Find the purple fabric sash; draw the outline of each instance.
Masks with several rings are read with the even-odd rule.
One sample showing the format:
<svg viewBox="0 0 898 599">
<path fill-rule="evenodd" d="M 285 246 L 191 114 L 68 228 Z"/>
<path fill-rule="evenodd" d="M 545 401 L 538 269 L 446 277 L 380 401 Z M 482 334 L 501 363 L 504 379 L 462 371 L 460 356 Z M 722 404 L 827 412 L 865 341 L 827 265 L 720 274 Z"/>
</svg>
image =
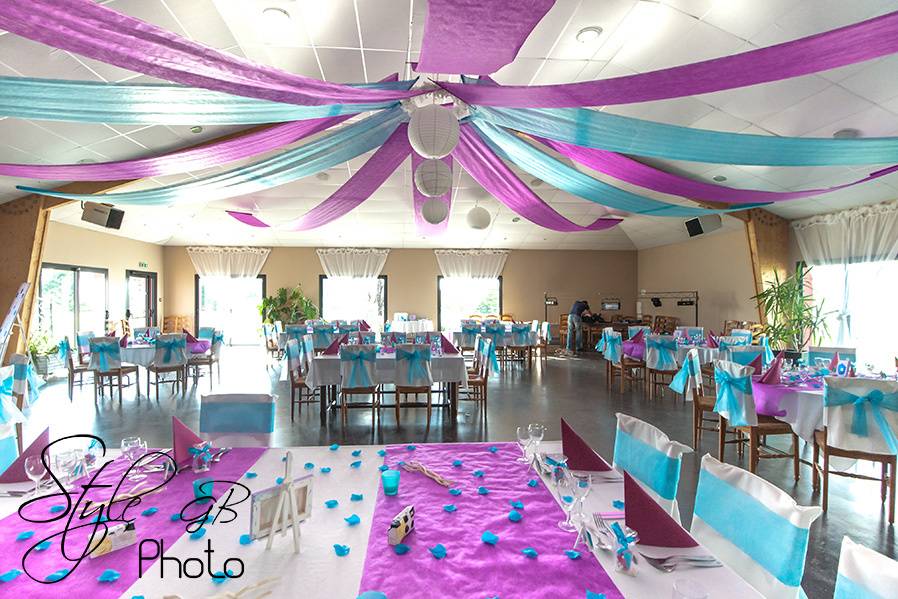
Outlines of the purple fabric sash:
<svg viewBox="0 0 898 599">
<path fill-rule="evenodd" d="M 413 151 L 412 154 L 412 179 L 413 201 L 414 217 L 417 234 L 424 236 L 431 237 L 442 235 L 447 231 L 449 220 L 448 215 L 451 211 L 452 195 L 452 187 L 444 194 L 437 198 L 431 198 L 421 193 L 418 189 L 414 181 L 414 173 L 420 163 L 426 160 Z M 432 199 L 436 199 L 447 205 L 447 218 L 436 224 L 431 224 L 423 218 L 422 210 L 424 203 Z M 451 170 L 453 165 L 452 155 L 442 159 Z"/>
<path fill-rule="evenodd" d="M 540 86 L 486 86 L 441 82 L 442 87 L 467 103 L 514 108 L 541 107 L 584 107 L 635 103 L 695 95 L 759 84 L 815 73 L 861 62 L 898 52 L 898 12 L 893 12 L 869 20 L 781 44 L 733 55 L 635 75 L 576 83 Z"/>
<path fill-rule="evenodd" d="M 194 497 L 193 482 L 202 476 L 225 481 L 238 481 L 267 449 L 263 448 L 234 448 L 207 473 L 197 475 L 188 470 L 176 476 L 158 493 L 141 498 L 140 504 L 127 510 L 126 517 L 135 521 L 138 540 L 150 538 L 163 542 L 168 549 L 185 533 L 186 522 L 170 520 L 171 515 L 180 512 Z M 63 597 L 90 597 L 94 599 L 113 599 L 121 596 L 138 578 L 138 545 L 136 544 L 95 559 L 85 558 L 65 579 L 53 584 L 37 583 L 24 573 L 11 582 L 0 583 L 0 595 L 52 599 Z M 66 512 L 50 513 L 50 506 L 66 504 L 65 499 L 50 497 L 27 507 L 26 515 L 32 519 L 48 519 L 55 516 L 64 516 L 54 522 L 35 523 L 22 520 L 17 512 L 0 521 L 0 573 L 15 569 L 22 570 L 22 559 L 26 551 L 42 540 L 63 530 L 68 519 Z M 26 560 L 29 574 L 40 579 L 60 569 L 74 566 L 61 555 L 60 537 L 52 537 L 50 546 L 45 551 L 31 551 Z M 107 499 L 126 470 L 127 462 L 119 458 L 102 473 L 97 482 L 113 484 L 113 488 L 93 489 L 88 496 L 91 500 Z M 80 553 L 86 542 L 83 533 L 88 527 L 68 533 L 66 555 Z M 114 569 L 122 575 L 114 582 L 98 582 L 97 578 L 105 569 Z M 228 489 L 222 484 L 215 484 L 212 495 L 217 499 Z M 80 507 L 69 528 L 83 525 L 92 519 L 79 520 Z M 33 538 L 22 541 L 16 541 L 18 533 L 34 530 Z M 113 508 L 112 517 L 120 517 L 125 501 Z M 199 516 L 199 506 L 193 506 L 187 516 Z M 141 513 L 151 506 L 159 511 L 146 516 Z M 197 554 L 201 555 L 206 543 L 198 541 Z M 124 482 L 123 490 L 130 489 L 135 483 Z"/>
<path fill-rule="evenodd" d="M 449 495 L 447 488 L 418 473 L 402 470 L 398 496 L 388 497 L 379 489 L 359 592 L 380 591 L 388 597 L 446 597 L 583 598 L 588 590 L 612 599 L 623 597 L 601 565 L 585 550 L 577 561 L 569 559 L 563 552 L 572 547 L 576 535 L 560 530 L 557 524 L 565 515 L 541 481 L 536 487 L 528 487 L 528 481 L 539 477 L 526 465 L 515 461 L 521 451 L 512 443 L 476 444 L 427 444 L 410 451 L 404 446 L 388 446 L 384 463 L 394 468 L 399 460 L 417 461 L 450 480 L 463 492 L 458 496 Z M 407 505 L 415 505 L 416 528 L 402 542 L 411 548 L 406 555 L 397 555 L 386 540 L 392 519 Z M 523 517 L 518 523 L 510 521 L 511 501 L 521 501 L 524 507 L 517 510 Z M 447 551 L 445 559 L 435 559 L 427 549 L 443 544 Z M 481 541 L 481 536 L 487 529 L 500 538 L 493 547 Z M 539 555 L 533 560 L 520 552 L 528 547 L 535 549 Z M 449 513 L 442 508 L 453 503 L 457 510 Z M 477 493 L 481 485 L 490 491 L 485 496 Z M 476 470 L 484 471 L 482 479 L 471 475 Z M 462 460 L 462 467 L 453 467 L 453 460 Z M 495 453 L 488 450 L 491 445 L 498 449 Z"/>
<path fill-rule="evenodd" d="M 624 155 L 599 149 L 588 148 L 536 136 L 537 140 L 563 155 L 587 167 L 626 182 L 656 191 L 691 199 L 734 204 L 775 202 L 810 197 L 832 192 L 858 185 L 898 171 L 898 166 L 893 166 L 874 172 L 863 178 L 849 183 L 827 188 L 798 191 L 782 192 L 732 188 L 703 182 L 670 173 L 639 162 Z"/>
<path fill-rule="evenodd" d="M 429 0 L 420 56 L 415 72 L 423 72 L 451 74 L 486 74 L 493 73 L 514 60 L 527 37 L 556 1 L 554 0 Z"/>
<path fill-rule="evenodd" d="M 411 152 L 407 131 L 407 123 L 402 123 L 381 147 L 332 195 L 300 217 L 277 228 L 292 231 L 303 231 L 323 226 L 343 216 L 357 207 L 371 196 L 403 162 Z M 250 226 L 263 228 L 271 226 L 249 213 L 228 210 L 228 214 L 239 221 Z"/>
<path fill-rule="evenodd" d="M 811 383 L 800 384 L 791 386 L 783 384 L 768 384 L 762 383 L 757 379 L 760 378 L 756 376 L 752 378 L 752 385 L 756 414 L 778 417 L 782 417 L 787 415 L 787 411 L 780 409 L 780 403 L 783 396 L 792 393 L 796 393 L 806 391 L 819 391 L 821 386 L 816 386 Z"/>
<path fill-rule="evenodd" d="M 600 218 L 587 226 L 580 226 L 567 219 L 556 211 L 524 184 L 481 138 L 470 124 L 462 124 L 459 143 L 452 154 L 480 185 L 504 205 L 517 214 L 538 225 L 551 230 L 564 232 L 595 231 L 608 229 L 620 223 L 622 219 L 608 218 Z"/>
<path fill-rule="evenodd" d="M 421 94 L 421 90 L 373 89 L 326 82 L 276 69 L 196 43 L 144 21 L 121 14 L 91 0 L 4 0 L 0 5 L 0 29 L 42 43 L 134 71 L 176 83 L 239 95 L 301 105 L 348 104 L 398 100 Z"/>
</svg>

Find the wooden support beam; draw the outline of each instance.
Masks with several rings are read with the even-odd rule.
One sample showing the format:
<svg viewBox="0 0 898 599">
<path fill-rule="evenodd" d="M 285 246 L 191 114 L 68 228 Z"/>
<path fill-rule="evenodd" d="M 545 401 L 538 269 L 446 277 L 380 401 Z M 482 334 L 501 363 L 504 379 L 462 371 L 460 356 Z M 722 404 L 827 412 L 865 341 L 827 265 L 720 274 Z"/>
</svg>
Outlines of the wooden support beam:
<svg viewBox="0 0 898 599">
<path fill-rule="evenodd" d="M 790 230 L 789 221 L 772 213 L 760 208 L 755 208 L 746 211 L 746 230 L 751 256 L 756 294 L 763 291 L 765 282 L 771 280 L 775 272 L 779 274 L 781 278 L 787 276 L 793 268 L 789 264 L 789 242 Z M 766 314 L 759 308 L 759 323 L 766 323 Z"/>
</svg>

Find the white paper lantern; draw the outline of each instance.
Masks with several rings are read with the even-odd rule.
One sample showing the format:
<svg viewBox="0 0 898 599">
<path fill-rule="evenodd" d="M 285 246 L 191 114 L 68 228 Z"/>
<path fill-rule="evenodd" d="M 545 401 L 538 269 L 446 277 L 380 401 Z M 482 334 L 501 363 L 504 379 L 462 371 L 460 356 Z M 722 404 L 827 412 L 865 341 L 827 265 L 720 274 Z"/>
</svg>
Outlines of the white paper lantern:
<svg viewBox="0 0 898 599">
<path fill-rule="evenodd" d="M 485 229 L 489 226 L 491 219 L 490 213 L 483 207 L 476 206 L 470 210 L 467 215 L 467 222 L 470 228 L 480 230 Z"/>
<path fill-rule="evenodd" d="M 422 157 L 431 159 L 444 157 L 450 154 L 457 144 L 459 139 L 459 123 L 452 109 L 443 107 L 435 104 L 430 104 L 416 109 L 411 114 L 408 130 L 409 142 L 416 153 Z"/>
<path fill-rule="evenodd" d="M 438 197 L 443 195 L 451 190 L 452 180 L 452 173 L 450 167 L 441 160 L 435 159 L 430 159 L 420 163 L 416 169 L 414 175 L 414 181 L 417 188 L 423 195 L 430 197 Z"/>
<path fill-rule="evenodd" d="M 421 207 L 421 213 L 424 220 L 432 225 L 436 225 L 446 220 L 449 214 L 449 208 L 447 203 L 440 199 L 433 198 L 426 201 Z"/>
</svg>

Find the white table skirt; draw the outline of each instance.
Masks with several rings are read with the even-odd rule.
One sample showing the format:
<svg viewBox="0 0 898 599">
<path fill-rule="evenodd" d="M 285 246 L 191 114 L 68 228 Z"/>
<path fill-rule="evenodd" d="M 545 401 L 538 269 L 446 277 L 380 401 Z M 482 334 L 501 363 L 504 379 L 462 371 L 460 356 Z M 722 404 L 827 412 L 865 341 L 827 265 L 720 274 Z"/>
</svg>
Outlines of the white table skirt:
<svg viewBox="0 0 898 599">
<path fill-rule="evenodd" d="M 123 363 L 133 364 L 141 366 L 146 368 L 151 364 L 155 356 L 155 346 L 137 347 L 129 347 L 121 348 L 121 359 Z"/>
<path fill-rule="evenodd" d="M 718 359 L 719 355 L 719 349 L 699 346 L 679 345 L 677 349 L 677 360 L 678 364 L 683 364 L 687 353 L 691 349 L 696 348 L 698 351 L 700 363 L 703 365 L 708 364 Z"/>
<path fill-rule="evenodd" d="M 340 362 L 339 355 L 319 355 L 314 358 L 306 382 L 310 388 L 329 385 L 337 385 L 341 384 Z M 464 358 L 459 354 L 444 354 L 432 357 L 431 368 L 434 381 L 439 382 L 451 382 L 464 383 L 468 380 Z M 396 362 L 394 354 L 378 354 L 376 361 L 375 382 L 379 384 L 395 382 Z"/>
<path fill-rule="evenodd" d="M 431 332 L 436 330 L 432 321 L 428 319 L 419 319 L 421 320 L 407 321 L 392 321 L 391 326 L 391 332 L 419 333 L 420 332 Z"/>
<path fill-rule="evenodd" d="M 511 332 L 506 331 L 506 333 L 496 346 L 501 347 L 505 347 L 514 346 L 513 337 Z M 463 332 L 457 331 L 452 333 L 453 344 L 460 348 L 463 338 Z M 538 336 L 536 332 L 530 330 L 527 345 L 532 346 L 536 346 L 538 342 Z"/>
<path fill-rule="evenodd" d="M 779 408 L 786 411 L 786 415 L 777 418 L 782 421 L 789 423 L 795 434 L 809 443 L 813 443 L 814 431 L 823 429 L 824 421 L 823 390 L 796 390 L 781 394 Z"/>
</svg>

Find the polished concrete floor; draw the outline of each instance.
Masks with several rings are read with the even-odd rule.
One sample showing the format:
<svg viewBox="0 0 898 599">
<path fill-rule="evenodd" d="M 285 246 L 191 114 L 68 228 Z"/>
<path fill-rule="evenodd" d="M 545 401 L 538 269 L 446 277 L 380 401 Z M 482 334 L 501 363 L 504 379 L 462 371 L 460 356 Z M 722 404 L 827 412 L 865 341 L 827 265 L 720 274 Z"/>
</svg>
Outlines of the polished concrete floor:
<svg viewBox="0 0 898 599">
<path fill-rule="evenodd" d="M 288 401 L 279 401 L 274 444 L 281 446 L 415 442 L 514 441 L 516 426 L 537 421 L 548 426 L 547 440 L 560 437 L 559 417 L 563 417 L 605 456 L 612 456 L 616 412 L 625 412 L 658 426 L 676 440 L 691 445 L 691 408 L 669 395 L 662 401 L 649 402 L 639 390 L 622 394 L 605 390 L 604 365 L 589 353 L 579 358 L 550 358 L 547 364 L 536 363 L 531 370 L 512 365 L 492 377 L 487 418 L 483 420 L 474 405 L 463 401 L 456 421 L 449 422 L 444 411 L 435 411 L 430 427 L 425 424 L 424 410 L 406 409 L 397 428 L 392 410 L 385 411 L 380 426 L 372 430 L 369 410 L 350 411 L 350 423 L 344 429 L 337 414 L 321 425 L 318 404 L 306 405 L 294 424 L 290 421 Z M 95 405 L 90 385 L 76 390 L 73 402 L 68 401 L 64 380 L 49 383 L 35 407 L 25 432 L 28 439 L 49 423 L 52 437 L 93 431 L 115 446 L 124 435 L 140 434 L 153 446 L 170 447 L 170 416 L 176 415 L 194 428 L 199 424 L 199 396 L 209 392 L 209 378 L 204 378 L 184 396 L 171 396 L 167 386 L 162 388 L 159 401 L 145 397 L 145 379 L 141 379 L 143 397 L 136 398 L 133 387 L 125 390 L 123 403 L 105 398 Z M 850 535 L 855 541 L 896 558 L 895 528 L 888 525 L 886 513 L 880 502 L 878 483 L 831 477 L 829 512 L 813 524 L 803 586 L 811 599 L 831 597 L 842 536 Z M 270 364 L 261 348 L 237 347 L 224 349 L 220 383 L 214 382 L 214 392 L 271 392 L 285 398 L 289 395 L 287 382 L 280 381 L 280 370 Z M 790 460 L 766 460 L 759 467 L 759 474 L 790 494 L 802 505 L 819 505 L 819 494 L 812 492 L 810 467 L 802 467 L 801 480 L 793 484 Z M 708 433 L 699 452 L 685 456 L 678 498 L 684 525 L 690 523 L 700 458 L 703 453 L 716 450 L 716 437 Z M 742 465 L 730 447 L 728 461 Z M 806 458 L 810 456 L 810 447 L 804 448 Z"/>
</svg>

